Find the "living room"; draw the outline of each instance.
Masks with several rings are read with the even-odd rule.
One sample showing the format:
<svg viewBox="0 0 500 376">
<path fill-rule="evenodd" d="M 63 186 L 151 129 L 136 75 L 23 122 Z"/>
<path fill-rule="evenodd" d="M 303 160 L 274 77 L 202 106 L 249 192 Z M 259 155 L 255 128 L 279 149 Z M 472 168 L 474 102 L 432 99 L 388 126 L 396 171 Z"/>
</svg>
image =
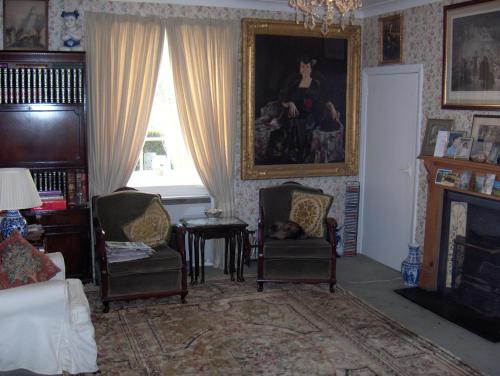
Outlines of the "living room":
<svg viewBox="0 0 500 376">
<path fill-rule="evenodd" d="M 114 1 L 36 0 L 34 6 L 47 6 L 47 36 L 41 51 L 85 51 L 81 60 L 54 64 L 54 70 L 85 66 L 86 106 L 78 104 L 78 89 L 67 93 L 85 117 L 88 192 L 83 196 L 106 195 L 126 185 L 148 193 L 160 193 L 173 224 L 216 207 L 246 223 L 258 243 L 260 189 L 292 181 L 334 197 L 327 215 L 337 221 L 337 233 L 344 241 L 337 244 L 336 291 L 330 295 L 328 282 L 318 285 L 265 283 L 262 293 L 257 294 L 258 261 L 254 259 L 241 272 L 245 282 L 232 282 L 220 269 L 228 257 L 219 243 L 209 240 L 198 270 L 206 270 L 205 284 L 187 284 L 186 306 L 179 304 L 178 296 L 153 300 L 110 301 L 110 313 L 102 313 L 99 267 L 100 252 L 89 238 L 82 248 L 84 270 L 81 274 L 63 251 L 67 276 L 82 278 L 92 312 L 98 352 L 97 364 L 103 374 L 206 374 L 231 373 L 262 374 L 481 374 L 500 375 L 500 345 L 468 331 L 464 323 L 454 324 L 392 291 L 404 287 L 399 271 L 412 243 L 417 244 L 422 258 L 419 286 L 431 291 L 449 282 L 439 250 L 443 220 L 451 227 L 458 205 L 443 202 L 450 188 L 435 181 L 438 168 L 459 171 L 470 168 L 485 174 L 497 171 L 495 164 L 436 157 L 423 153 L 431 125 L 473 137 L 478 119 L 496 121 L 500 101 L 495 90 L 474 90 L 472 95 L 456 95 L 450 77 L 458 67 L 449 42 L 452 21 L 445 16 L 445 6 L 450 17 L 466 19 L 476 13 L 469 6 L 485 7 L 480 12 L 499 14 L 500 1 L 480 1 L 472 5 L 462 1 L 365 1 L 353 20 L 345 19 L 345 28 L 332 25 L 324 37 L 318 24 L 312 32 L 295 22 L 295 10 L 285 1 L 174 0 L 140 1 Z M 285 89 L 274 76 L 293 54 L 286 45 L 291 36 L 320 43 L 333 39 L 342 41 L 343 53 L 323 52 L 333 69 L 318 60 L 299 61 L 301 68 L 323 73 L 322 79 L 345 88 L 343 97 L 332 95 L 332 122 L 312 131 L 322 148 L 307 156 L 299 142 L 297 155 L 284 157 L 260 142 L 279 138 L 271 107 Z M 117 22 L 113 17 L 123 16 L 128 24 L 156 24 L 147 40 L 160 47 L 150 55 L 139 41 L 141 59 L 108 63 L 102 51 L 119 47 L 108 44 L 103 24 Z M 203 69 L 178 88 L 183 68 L 194 64 L 179 57 L 181 48 L 169 49 L 198 34 L 207 46 L 211 36 L 202 27 L 222 27 L 216 34 L 222 50 L 219 62 L 229 62 L 211 82 Z M 170 72 L 176 97 L 185 99 L 178 123 L 204 126 L 170 130 L 159 142 L 153 128 L 142 125 L 151 117 L 170 120 L 171 103 L 158 105 L 168 111 L 154 115 L 142 109 L 154 108 L 154 89 L 163 69 Z M 205 88 L 220 79 L 230 94 L 192 111 L 189 81 L 202 83 Z M 359 183 L 357 214 L 354 252 L 349 251 L 347 210 L 350 197 L 347 188 Z M 133 89 L 118 85 L 130 98 L 105 97 L 117 88 L 106 87 L 112 70 L 106 71 L 105 66 L 119 67 Z M 196 173 L 180 185 L 177 174 L 165 180 L 164 172 L 154 174 L 162 186 L 147 183 L 148 174 L 176 164 Z M 263 319 L 291 320 L 281 329 L 270 320 L 264 329 L 238 325 L 230 319 L 243 320 L 269 312 Z M 166 144 L 169 151 L 183 141 L 183 132 L 195 140 L 176 156 L 175 164 L 154 148 Z M 139 329 L 176 316 L 189 318 L 141 337 Z M 489 54 L 494 83 L 500 66 L 498 34 L 494 35 Z M 385 56 L 383 34 L 397 33 L 399 44 L 396 56 Z M 204 141 L 226 143 L 223 157 L 217 155 L 215 167 L 209 163 L 210 147 L 202 147 Z M 325 316 L 335 316 L 335 309 L 342 310 L 342 319 L 350 318 L 355 336 Z M 2 154 L 2 167 L 18 166 L 13 151 Z M 499 198 L 470 188 L 470 195 L 491 202 Z M 155 70 L 166 50 L 174 62 Z M 288 311 L 266 306 L 272 300 L 297 312 L 298 317 Z M 229 306 L 236 307 L 225 322 L 218 314 Z M 126 131 L 103 124 L 135 123 Z M 186 242 L 187 269 L 194 259 Z M 307 304 L 319 317 L 305 318 Z M 317 51 L 316 47 L 297 46 L 298 51 Z M 333 143 L 333 133 L 344 141 L 340 147 Z M 90 235 L 91 220 L 85 216 L 85 229 Z M 171 341 L 166 337 L 171 329 L 179 332 Z M 305 301 L 300 306 L 291 298 L 294 294 Z M 195 161 L 186 167 L 186 151 Z M 217 112 L 218 124 L 206 114 Z M 472 60 L 475 52 L 467 52 L 463 57 Z M 209 340 L 221 348 L 212 352 Z M 479 82 L 485 81 L 478 74 L 470 73 Z M 131 33 L 125 44 L 135 44 Z M 2 48 L 7 52 L 5 29 Z M 121 142 L 112 138 L 123 131 Z M 377 319 L 377 329 L 367 323 Z M 498 310 L 493 321 L 498 329 Z M 225 134 L 216 140 L 211 133 Z M 154 342 L 157 348 L 143 350 Z M 87 197 L 86 210 L 93 206 Z M 363 346 L 355 342 L 378 343 Z M 379 326 L 391 332 L 378 332 Z M 335 344 L 333 336 L 343 337 Z"/>
</svg>

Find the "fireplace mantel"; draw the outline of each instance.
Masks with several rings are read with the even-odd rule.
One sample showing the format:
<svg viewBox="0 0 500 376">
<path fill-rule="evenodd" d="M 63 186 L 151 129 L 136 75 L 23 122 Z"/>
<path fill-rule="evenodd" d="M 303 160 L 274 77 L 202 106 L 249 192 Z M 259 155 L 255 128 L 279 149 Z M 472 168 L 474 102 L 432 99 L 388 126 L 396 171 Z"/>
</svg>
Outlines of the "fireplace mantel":
<svg viewBox="0 0 500 376">
<path fill-rule="evenodd" d="M 422 270 L 419 281 L 419 286 L 424 289 L 429 290 L 437 290 L 437 279 L 439 263 L 439 256 L 443 202 L 443 195 L 445 190 L 455 191 L 492 200 L 500 201 L 500 197 L 478 193 L 471 190 L 464 190 L 435 183 L 437 169 L 449 169 L 458 172 L 466 170 L 476 173 L 493 173 L 500 177 L 500 166 L 491 164 L 445 158 L 441 158 L 429 156 L 420 156 L 419 159 L 423 160 L 427 174 L 428 188 L 424 246 Z"/>
</svg>

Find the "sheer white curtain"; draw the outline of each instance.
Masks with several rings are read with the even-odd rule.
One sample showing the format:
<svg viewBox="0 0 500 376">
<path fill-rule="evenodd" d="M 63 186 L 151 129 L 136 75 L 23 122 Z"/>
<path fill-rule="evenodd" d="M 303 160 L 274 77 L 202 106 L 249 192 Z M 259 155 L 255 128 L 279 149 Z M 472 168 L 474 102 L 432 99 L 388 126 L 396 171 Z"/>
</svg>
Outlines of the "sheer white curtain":
<svg viewBox="0 0 500 376">
<path fill-rule="evenodd" d="M 238 30 L 236 24 L 231 22 L 206 20 L 184 20 L 176 19 L 167 21 L 167 35 L 174 79 L 177 106 L 184 138 L 203 183 L 215 201 L 215 206 L 223 210 L 225 215 L 234 215 L 234 150 L 236 131 L 236 82 Z M 214 265 L 220 268 L 223 264 L 223 255 L 221 243 L 218 242 L 214 254 Z"/>
<path fill-rule="evenodd" d="M 136 164 L 145 137 L 154 96 L 164 40 L 164 27 L 159 19 L 133 16 L 87 12 L 85 26 L 89 108 L 89 164 L 92 195 L 107 193 L 127 184 Z"/>
</svg>

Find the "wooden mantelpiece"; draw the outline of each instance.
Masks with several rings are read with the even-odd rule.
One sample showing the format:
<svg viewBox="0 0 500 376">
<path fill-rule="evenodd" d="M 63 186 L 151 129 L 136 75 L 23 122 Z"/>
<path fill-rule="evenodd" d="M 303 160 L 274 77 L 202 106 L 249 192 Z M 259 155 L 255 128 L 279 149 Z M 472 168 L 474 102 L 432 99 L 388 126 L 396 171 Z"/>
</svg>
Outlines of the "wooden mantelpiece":
<svg viewBox="0 0 500 376">
<path fill-rule="evenodd" d="M 458 172 L 466 170 L 476 173 L 493 173 L 500 177 L 500 166 L 491 164 L 445 158 L 441 158 L 430 156 L 420 156 L 419 159 L 423 160 L 427 174 L 428 188 L 424 246 L 422 270 L 419 281 L 419 286 L 424 289 L 429 290 L 436 290 L 439 261 L 441 227 L 444 191 L 448 190 L 497 201 L 500 201 L 500 197 L 493 196 L 447 186 L 436 184 L 435 180 L 437 169 L 449 169 Z"/>
</svg>

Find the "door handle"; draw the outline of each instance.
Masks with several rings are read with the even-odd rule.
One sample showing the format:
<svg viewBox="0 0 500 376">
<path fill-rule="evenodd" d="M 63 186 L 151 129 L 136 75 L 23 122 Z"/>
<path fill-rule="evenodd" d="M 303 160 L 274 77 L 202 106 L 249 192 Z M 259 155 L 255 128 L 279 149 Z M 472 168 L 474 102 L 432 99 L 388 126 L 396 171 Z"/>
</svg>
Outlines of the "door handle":
<svg viewBox="0 0 500 376">
<path fill-rule="evenodd" d="M 406 174 L 411 177 L 412 175 L 412 167 L 413 166 L 409 165 L 405 168 L 401 168 L 400 171 L 405 174 Z"/>
</svg>

